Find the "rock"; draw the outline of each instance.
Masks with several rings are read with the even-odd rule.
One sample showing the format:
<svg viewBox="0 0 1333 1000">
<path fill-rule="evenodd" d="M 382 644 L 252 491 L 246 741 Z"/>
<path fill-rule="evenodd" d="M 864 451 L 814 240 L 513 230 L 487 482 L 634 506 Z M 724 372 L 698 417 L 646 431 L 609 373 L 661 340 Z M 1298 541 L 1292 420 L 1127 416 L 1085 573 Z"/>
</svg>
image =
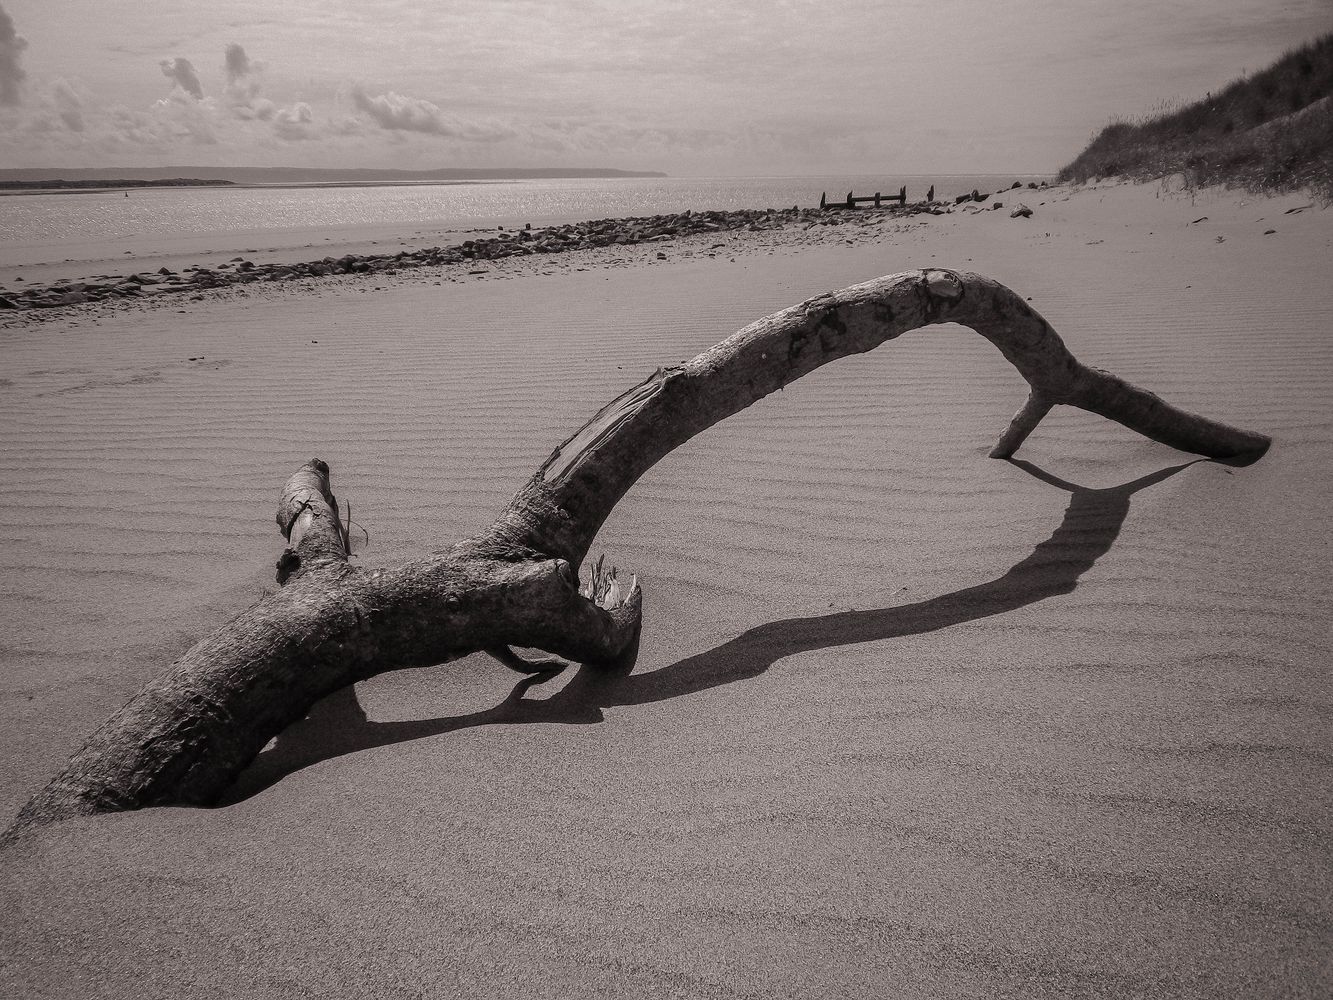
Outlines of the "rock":
<svg viewBox="0 0 1333 1000">
<path fill-rule="evenodd" d="M 1024 217 L 1023 218 L 1031 217 L 1033 213 L 1032 209 L 1020 203 L 1016 208 L 1011 211 L 1010 216 L 1012 218 Z"/>
</svg>

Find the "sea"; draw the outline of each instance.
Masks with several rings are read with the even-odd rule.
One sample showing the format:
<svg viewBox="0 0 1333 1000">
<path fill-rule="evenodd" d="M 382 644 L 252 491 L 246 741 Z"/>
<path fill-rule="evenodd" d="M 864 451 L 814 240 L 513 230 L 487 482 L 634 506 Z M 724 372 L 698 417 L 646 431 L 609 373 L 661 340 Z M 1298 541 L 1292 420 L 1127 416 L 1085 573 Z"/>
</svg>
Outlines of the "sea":
<svg viewBox="0 0 1333 1000">
<path fill-rule="evenodd" d="M 661 178 L 588 178 L 339 186 L 287 186 L 165 187 L 112 191 L 17 194 L 0 197 L 0 264 L 31 257 L 36 250 L 49 257 L 77 256 L 80 245 L 146 237 L 200 237 L 245 233 L 260 243 L 268 236 L 279 241 L 283 233 L 320 228 L 351 230 L 365 226 L 400 226 L 405 230 L 467 231 L 530 224 L 538 226 L 608 218 L 713 210 L 815 207 L 826 192 L 830 201 L 845 199 L 848 192 L 894 194 L 905 185 L 909 201 L 922 200 L 933 185 L 937 199 L 977 190 L 988 192 L 1050 178 L 1042 175 L 885 175 L 789 177 Z"/>
</svg>

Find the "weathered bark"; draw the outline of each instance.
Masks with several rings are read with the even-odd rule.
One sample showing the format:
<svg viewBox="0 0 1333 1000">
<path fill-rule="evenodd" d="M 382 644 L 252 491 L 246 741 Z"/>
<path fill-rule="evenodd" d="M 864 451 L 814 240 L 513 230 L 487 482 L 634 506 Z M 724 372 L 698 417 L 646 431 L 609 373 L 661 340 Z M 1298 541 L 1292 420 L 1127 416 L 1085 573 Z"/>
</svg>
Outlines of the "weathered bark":
<svg viewBox="0 0 1333 1000">
<path fill-rule="evenodd" d="M 489 650 L 514 670 L 535 669 L 508 651 L 509 645 L 537 648 L 583 663 L 633 661 L 641 617 L 641 589 L 598 571 L 582 589 L 575 572 L 612 508 L 649 467 L 694 435 L 831 360 L 866 351 L 918 327 L 959 322 L 990 340 L 1028 381 L 1032 394 L 991 454 L 1010 457 L 1054 404 L 1081 406 L 1176 448 L 1216 458 L 1254 460 L 1268 447 L 1269 438 L 1191 414 L 1104 372 L 1079 364 L 1045 321 L 1013 292 L 982 276 L 933 269 L 894 275 L 821 296 L 760 320 L 683 365 L 661 370 L 610 403 L 553 453 L 490 529 L 445 551 L 391 570 L 366 571 L 347 565 L 348 541 L 323 461 L 311 460 L 290 479 L 278 505 L 278 523 L 289 543 L 277 565 L 283 588 L 197 644 L 109 720 L 56 778 L 23 809 L 9 834 L 63 817 L 160 805 L 213 803 L 272 737 L 334 690 L 387 670 L 440 663 L 474 651 Z"/>
</svg>

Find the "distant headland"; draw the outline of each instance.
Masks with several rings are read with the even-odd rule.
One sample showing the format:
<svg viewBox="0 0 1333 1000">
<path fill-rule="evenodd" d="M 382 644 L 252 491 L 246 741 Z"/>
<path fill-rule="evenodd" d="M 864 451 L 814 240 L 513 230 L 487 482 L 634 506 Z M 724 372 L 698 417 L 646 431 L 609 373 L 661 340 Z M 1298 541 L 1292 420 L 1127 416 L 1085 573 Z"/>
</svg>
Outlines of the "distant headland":
<svg viewBox="0 0 1333 1000">
<path fill-rule="evenodd" d="M 61 178 L 56 179 L 18 180 L 0 179 L 0 191 L 9 190 L 25 191 L 74 190 L 104 190 L 110 188 L 123 188 L 209 186 L 233 186 L 234 182 L 227 180 L 178 177 L 152 180 L 118 177 L 113 179 Z"/>
<path fill-rule="evenodd" d="M 442 168 L 427 170 L 360 168 L 237 167 L 168 166 L 164 167 L 58 168 L 18 168 L 0 169 L 0 189 L 83 189 L 87 188 L 233 184 L 252 185 L 387 184 L 495 181 L 564 178 L 625 178 L 666 177 L 665 173 L 653 171 L 634 171 L 594 167 Z"/>
</svg>

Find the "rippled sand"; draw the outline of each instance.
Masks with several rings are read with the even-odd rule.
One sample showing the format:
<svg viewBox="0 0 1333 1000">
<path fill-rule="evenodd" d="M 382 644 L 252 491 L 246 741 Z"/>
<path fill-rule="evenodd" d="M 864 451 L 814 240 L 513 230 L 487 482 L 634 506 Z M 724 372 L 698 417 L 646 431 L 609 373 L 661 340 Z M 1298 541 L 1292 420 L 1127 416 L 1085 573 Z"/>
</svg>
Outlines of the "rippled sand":
<svg viewBox="0 0 1333 1000">
<path fill-rule="evenodd" d="M 483 277 L 350 280 L 14 323 L 0 330 L 0 610 L 1 811 L 11 816 L 97 724 L 188 645 L 272 588 L 277 490 L 305 458 L 321 456 L 370 539 L 359 561 L 387 565 L 481 528 L 557 443 L 609 398 L 656 367 L 690 357 L 755 318 L 824 290 L 911 267 L 944 265 L 988 273 L 1028 296 L 1080 356 L 1191 408 L 1275 436 L 1271 453 L 1248 469 L 1196 461 L 1083 412 L 1054 412 L 1011 464 L 984 457 L 1026 389 L 990 345 L 956 326 L 925 330 L 822 370 L 716 427 L 654 468 L 614 512 L 596 547 L 644 581 L 646 620 L 639 664 L 628 677 L 574 671 L 528 690 L 487 657 L 385 675 L 328 700 L 259 759 L 221 810 L 152 810 L 50 827 L 1 856 L 0 992 L 17 996 L 477 996 L 1318 997 L 1330 979 L 1332 774 L 1327 500 L 1333 481 L 1332 215 L 1295 198 L 1243 203 L 1234 195 L 1162 197 L 1158 188 L 1111 187 L 1028 198 L 1034 218 L 952 215 L 846 240 L 822 233 L 664 247 L 497 267 Z"/>
</svg>

